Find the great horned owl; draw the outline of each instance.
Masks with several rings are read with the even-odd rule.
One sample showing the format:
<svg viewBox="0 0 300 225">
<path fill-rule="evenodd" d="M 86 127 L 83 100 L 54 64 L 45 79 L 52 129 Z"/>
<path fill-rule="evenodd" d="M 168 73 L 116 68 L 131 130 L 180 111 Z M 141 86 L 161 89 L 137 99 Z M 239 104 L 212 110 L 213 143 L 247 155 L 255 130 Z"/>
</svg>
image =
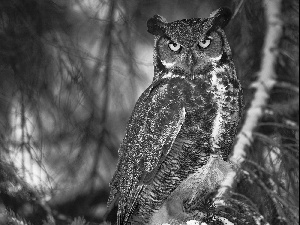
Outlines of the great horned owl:
<svg viewBox="0 0 300 225">
<path fill-rule="evenodd" d="M 153 212 L 157 210 L 177 186 L 191 174 L 204 165 L 211 154 L 219 154 L 226 160 L 234 140 L 241 115 L 242 101 L 241 87 L 237 77 L 229 46 L 223 29 L 231 18 L 231 11 L 226 8 L 220 8 L 211 14 L 210 18 L 185 19 L 169 23 L 161 17 L 157 15 L 147 21 L 148 32 L 155 36 L 154 57 L 154 78 L 152 83 L 138 99 L 128 124 L 125 136 L 119 150 L 119 159 L 117 169 L 110 184 L 111 190 L 108 207 L 118 202 L 118 224 L 147 224 Z"/>
</svg>

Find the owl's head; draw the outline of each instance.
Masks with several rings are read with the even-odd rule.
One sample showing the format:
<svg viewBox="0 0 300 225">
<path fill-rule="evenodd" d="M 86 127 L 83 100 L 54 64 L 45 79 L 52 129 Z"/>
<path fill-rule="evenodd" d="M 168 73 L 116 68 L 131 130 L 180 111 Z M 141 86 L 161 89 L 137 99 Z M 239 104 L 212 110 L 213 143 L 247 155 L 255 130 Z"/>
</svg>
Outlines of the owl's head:
<svg viewBox="0 0 300 225">
<path fill-rule="evenodd" d="M 147 21 L 148 32 L 155 35 L 154 60 L 155 74 L 155 79 L 161 76 L 169 73 L 194 79 L 194 77 L 200 74 L 204 74 L 216 64 L 225 63 L 231 61 L 231 52 L 223 29 L 229 21 L 232 15 L 230 9 L 226 8 L 220 8 L 212 13 L 209 18 L 203 18 L 185 19 L 168 23 L 163 17 L 156 15 Z"/>
</svg>

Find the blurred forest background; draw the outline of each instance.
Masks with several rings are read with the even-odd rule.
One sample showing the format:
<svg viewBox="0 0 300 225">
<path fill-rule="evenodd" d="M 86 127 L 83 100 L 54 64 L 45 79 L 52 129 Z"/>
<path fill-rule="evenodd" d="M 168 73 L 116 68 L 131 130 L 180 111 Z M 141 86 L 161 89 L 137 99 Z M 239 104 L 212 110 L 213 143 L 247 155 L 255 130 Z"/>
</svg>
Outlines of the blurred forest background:
<svg viewBox="0 0 300 225">
<path fill-rule="evenodd" d="M 262 50 L 266 31 L 266 24 L 262 0 L 114 0 L 0 0 L 0 224 L 22 224 L 21 221 L 37 225 L 44 224 L 68 224 L 76 218 L 80 217 L 77 222 L 84 219 L 90 222 L 98 223 L 103 220 L 109 191 L 109 183 L 117 163 L 117 151 L 124 135 L 126 125 L 136 100 L 151 82 L 153 74 L 152 55 L 153 51 L 153 36 L 147 33 L 146 21 L 155 14 L 162 15 L 169 21 L 195 17 L 208 17 L 212 11 L 222 6 L 227 6 L 233 10 L 234 17 L 225 30 L 233 52 L 233 56 L 244 91 L 246 110 L 252 100 L 254 89 L 250 84 L 257 79 L 257 73 L 261 67 Z M 247 160 L 251 165 L 251 170 L 262 184 L 271 183 L 263 186 L 276 206 L 277 216 L 288 224 L 297 224 L 299 220 L 299 80 L 299 0 L 283 0 L 282 9 L 283 34 L 278 45 L 279 53 L 276 66 L 276 81 L 263 117 L 255 130 L 254 137 L 248 150 Z"/>
</svg>

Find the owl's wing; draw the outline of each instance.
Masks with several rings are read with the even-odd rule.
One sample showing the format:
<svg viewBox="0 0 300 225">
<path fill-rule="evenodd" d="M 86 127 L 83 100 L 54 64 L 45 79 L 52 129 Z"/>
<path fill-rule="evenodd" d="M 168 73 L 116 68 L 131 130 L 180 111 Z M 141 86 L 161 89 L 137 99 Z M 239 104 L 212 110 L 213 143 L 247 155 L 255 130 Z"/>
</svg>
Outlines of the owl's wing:
<svg viewBox="0 0 300 225">
<path fill-rule="evenodd" d="M 136 140 L 140 142 L 140 149 L 143 156 L 144 171 L 147 174 L 152 173 L 154 169 L 158 166 L 158 163 L 162 161 L 170 151 L 171 147 L 177 136 L 184 122 L 185 118 L 185 110 L 184 103 L 176 94 L 169 96 L 169 91 L 166 91 L 169 85 L 165 85 L 153 90 L 149 96 L 147 101 L 151 102 L 147 107 L 148 110 L 145 113 L 144 121 Z"/>
<path fill-rule="evenodd" d="M 128 218 L 135 206 L 135 203 L 145 183 L 149 183 L 155 177 L 157 169 L 169 152 L 175 139 L 178 134 L 185 119 L 185 111 L 183 99 L 179 93 L 166 82 L 159 82 L 152 85 L 144 92 L 137 102 L 129 122 L 124 139 L 119 151 L 120 158 L 117 171 L 111 183 L 111 187 L 119 190 L 112 190 L 115 194 L 118 192 L 122 195 L 119 202 L 120 218 Z"/>
</svg>

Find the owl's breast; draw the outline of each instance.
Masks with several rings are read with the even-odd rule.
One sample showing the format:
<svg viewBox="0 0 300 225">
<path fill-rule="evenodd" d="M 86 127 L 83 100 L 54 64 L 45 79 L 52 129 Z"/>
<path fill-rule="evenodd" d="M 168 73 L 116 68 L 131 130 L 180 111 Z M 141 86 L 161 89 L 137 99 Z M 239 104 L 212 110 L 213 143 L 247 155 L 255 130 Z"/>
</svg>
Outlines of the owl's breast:
<svg viewBox="0 0 300 225">
<path fill-rule="evenodd" d="M 165 79 L 164 81 L 159 84 L 160 93 L 164 93 L 173 98 L 181 98 L 185 100 L 187 101 L 185 102 L 191 102 L 195 101 L 195 98 L 198 97 L 202 96 L 209 97 L 210 94 L 212 94 L 210 88 L 211 90 L 211 81 L 202 76 L 198 79 L 190 80 L 185 76 L 172 75 L 169 79 Z"/>
<path fill-rule="evenodd" d="M 214 92 L 211 91 L 211 82 L 203 77 L 193 80 L 187 80 L 185 81 L 186 83 L 185 87 L 181 89 L 182 95 L 184 99 L 186 110 L 188 114 L 192 114 L 196 111 L 199 113 L 210 111 L 217 108 L 216 102 L 214 99 Z"/>
<path fill-rule="evenodd" d="M 185 107 L 187 114 L 201 113 L 214 115 L 218 109 L 219 111 L 223 110 L 236 111 L 240 108 L 238 104 L 240 95 L 239 82 L 235 76 L 230 76 L 231 72 L 227 69 L 222 70 L 217 68 L 217 69 L 211 71 L 204 75 L 199 75 L 194 78 L 196 79 L 189 79 L 186 77 L 172 74 L 162 81 L 154 88 L 156 89 L 153 93 L 153 102 L 157 102 L 158 99 L 162 106 L 176 101 L 180 107 Z"/>
</svg>

